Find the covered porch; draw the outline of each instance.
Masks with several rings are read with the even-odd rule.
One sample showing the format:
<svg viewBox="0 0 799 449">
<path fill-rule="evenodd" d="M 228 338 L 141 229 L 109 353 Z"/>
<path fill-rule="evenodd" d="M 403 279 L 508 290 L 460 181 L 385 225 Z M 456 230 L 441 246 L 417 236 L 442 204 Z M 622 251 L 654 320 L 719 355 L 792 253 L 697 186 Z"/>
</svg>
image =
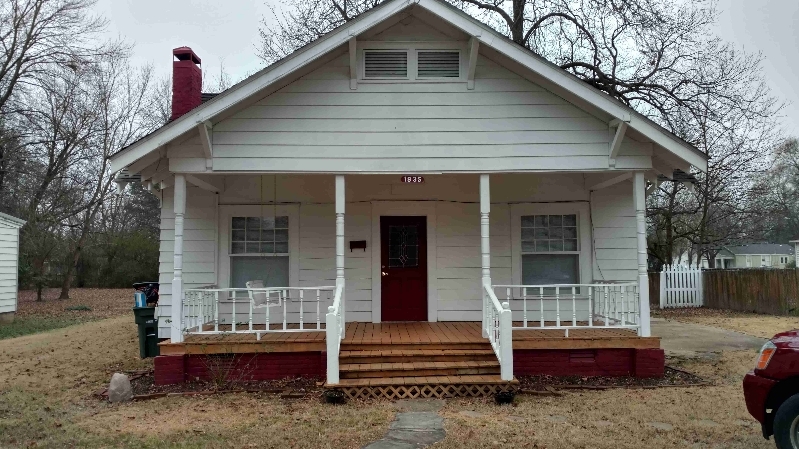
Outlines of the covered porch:
<svg viewBox="0 0 799 449">
<path fill-rule="evenodd" d="M 463 369 L 492 375 L 504 382 L 512 382 L 519 367 L 517 350 L 578 350 L 639 349 L 636 345 L 657 345 L 649 337 L 644 217 L 645 173 L 633 172 L 620 175 L 596 174 L 551 174 L 549 178 L 573 190 L 570 201 L 549 203 L 514 192 L 514 182 L 539 179 L 546 175 L 507 178 L 511 174 L 430 176 L 437 185 L 458 184 L 428 200 L 431 192 L 410 182 L 411 190 L 390 188 L 409 200 L 388 201 L 361 188 L 384 178 L 354 175 L 316 176 L 301 182 L 309 199 L 279 200 L 278 176 L 272 175 L 271 195 L 264 194 L 264 176 L 257 176 L 258 196 L 256 204 L 238 204 L 232 197 L 246 195 L 224 186 L 247 178 L 205 177 L 175 174 L 173 202 L 174 221 L 171 296 L 180 299 L 180 307 L 169 307 L 170 342 L 162 346 L 164 354 L 190 354 L 196 341 L 206 352 L 215 346 L 234 353 L 253 353 L 280 347 L 276 352 L 323 352 L 328 386 L 358 378 L 347 358 L 353 347 L 383 345 L 368 357 L 382 357 L 382 352 L 424 345 L 426 350 L 455 351 L 459 345 L 479 345 L 492 356 L 478 367 L 467 364 Z M 201 196 L 216 187 L 214 218 L 208 221 L 209 230 L 193 234 L 213 241 L 215 280 L 221 285 L 184 286 L 184 250 L 191 194 Z M 452 360 L 448 366 L 427 365 L 415 373 L 460 372 Z M 398 379 L 401 371 L 367 370 L 369 376 Z M 329 179 L 333 191 L 329 209 L 312 201 L 324 201 L 324 188 Z M 259 280 L 276 273 L 280 279 L 245 286 L 235 284 Z M 286 177 L 283 182 L 292 185 L 291 194 L 296 196 L 298 178 Z M 611 187 L 610 202 L 594 192 Z M 256 223 L 256 238 L 251 238 L 250 216 Z M 491 179 L 496 179 L 500 188 L 492 196 Z M 435 354 L 422 353 L 420 363 L 435 363 L 424 358 Z M 359 188 L 347 189 L 347 180 L 352 180 Z M 413 364 L 400 367 L 402 371 L 416 370 Z M 474 191 L 472 202 L 462 199 Z"/>
</svg>

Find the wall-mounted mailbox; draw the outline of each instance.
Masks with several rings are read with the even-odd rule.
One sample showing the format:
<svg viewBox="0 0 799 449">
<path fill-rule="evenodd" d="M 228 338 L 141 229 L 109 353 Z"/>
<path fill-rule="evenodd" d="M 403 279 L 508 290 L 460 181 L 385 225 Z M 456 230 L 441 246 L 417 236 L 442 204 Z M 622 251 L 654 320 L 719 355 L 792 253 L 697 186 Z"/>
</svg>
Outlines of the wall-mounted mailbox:
<svg viewBox="0 0 799 449">
<path fill-rule="evenodd" d="M 366 240 L 359 240 L 357 241 L 349 241 L 351 253 L 354 249 L 361 249 L 365 252 L 367 245 Z"/>
</svg>

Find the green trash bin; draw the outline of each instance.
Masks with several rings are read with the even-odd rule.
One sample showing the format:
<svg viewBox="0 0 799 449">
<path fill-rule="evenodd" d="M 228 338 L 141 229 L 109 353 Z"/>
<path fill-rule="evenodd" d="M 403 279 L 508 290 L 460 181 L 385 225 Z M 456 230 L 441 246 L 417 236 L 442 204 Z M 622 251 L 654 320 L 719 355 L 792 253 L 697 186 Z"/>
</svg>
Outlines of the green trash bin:
<svg viewBox="0 0 799 449">
<path fill-rule="evenodd" d="M 159 355 L 158 338 L 158 321 L 155 317 L 155 307 L 134 307 L 133 310 L 136 324 L 138 325 L 138 330 L 140 357 L 145 358 L 154 357 Z"/>
</svg>

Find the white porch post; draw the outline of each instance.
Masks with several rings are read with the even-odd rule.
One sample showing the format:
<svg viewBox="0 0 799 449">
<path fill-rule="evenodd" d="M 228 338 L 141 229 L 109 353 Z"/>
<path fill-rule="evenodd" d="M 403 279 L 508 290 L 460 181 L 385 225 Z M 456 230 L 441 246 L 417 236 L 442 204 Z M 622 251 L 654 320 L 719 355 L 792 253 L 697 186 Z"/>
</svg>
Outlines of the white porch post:
<svg viewBox="0 0 799 449">
<path fill-rule="evenodd" d="M 649 295 L 647 265 L 647 243 L 646 239 L 645 200 L 646 195 L 645 188 L 645 180 L 643 172 L 635 172 L 633 176 L 633 196 L 636 219 L 637 245 L 638 279 L 640 322 L 639 335 L 645 337 L 651 336 L 650 317 Z"/>
<path fill-rule="evenodd" d="M 336 286 L 344 283 L 345 279 L 345 208 L 345 177 L 342 175 L 337 175 L 335 179 L 335 201 L 336 223 Z M 344 302 L 345 295 L 343 290 L 342 293 L 341 304 L 342 310 L 341 317 L 342 321 L 341 325 L 345 326 L 346 321 L 344 315 L 345 311 Z"/>
<path fill-rule="evenodd" d="M 481 290 L 483 299 L 483 318 L 482 329 L 483 337 L 487 338 L 488 303 L 484 285 L 491 285 L 490 270 L 490 242 L 489 225 L 490 197 L 489 174 L 480 174 L 480 214 L 481 236 Z"/>
<path fill-rule="evenodd" d="M 183 336 L 183 319 L 182 315 L 183 303 L 183 246 L 184 220 L 186 205 L 186 184 L 185 175 L 181 174 L 176 174 L 174 188 L 174 211 L 175 219 L 173 261 L 174 276 L 172 281 L 171 302 L 171 343 L 177 343 L 182 342 Z"/>
</svg>

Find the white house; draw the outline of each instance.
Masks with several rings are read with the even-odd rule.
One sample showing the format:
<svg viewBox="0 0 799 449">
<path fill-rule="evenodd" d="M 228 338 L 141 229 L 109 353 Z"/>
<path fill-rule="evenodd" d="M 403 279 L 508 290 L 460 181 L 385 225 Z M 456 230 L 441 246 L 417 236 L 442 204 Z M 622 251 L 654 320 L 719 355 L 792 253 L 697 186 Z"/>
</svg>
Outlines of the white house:
<svg viewBox="0 0 799 449">
<path fill-rule="evenodd" d="M 508 383 L 515 373 L 538 371 L 572 373 L 644 370 L 649 360 L 662 374 L 662 351 L 649 329 L 644 197 L 659 179 L 706 169 L 706 155 L 639 114 L 440 0 L 393 0 L 381 5 L 214 97 L 200 94 L 200 59 L 188 48 L 175 49 L 173 121 L 111 157 L 120 185 L 140 181 L 161 197 L 160 336 L 169 339 L 156 363 L 156 376 L 163 383 L 178 381 L 195 368 L 192 344 L 233 336 L 250 339 L 225 350 L 256 352 L 254 344 L 270 345 L 270 366 L 262 376 L 299 373 L 291 367 L 319 364 L 330 386 L 355 385 L 363 378 L 393 379 L 450 374 L 489 374 Z M 382 345 L 395 344 L 401 350 L 454 350 L 466 359 L 468 371 L 431 363 L 425 371 L 391 358 L 395 370 L 355 372 L 374 355 L 389 360 Z M 291 352 L 285 345 L 303 343 L 293 366 L 271 371 L 279 362 L 274 352 Z M 539 363 L 536 358 L 547 351 L 567 348 L 580 354 L 563 353 Z M 468 351 L 487 351 L 486 361 Z M 558 346 L 543 337 L 566 340 Z"/>
<path fill-rule="evenodd" d="M 761 243 L 744 245 L 724 247 L 715 257 L 715 268 L 786 268 L 795 266 L 795 250 L 794 245 L 786 244 L 776 244 Z"/>
<path fill-rule="evenodd" d="M 18 271 L 19 249 L 19 230 L 26 222 L 6 214 L 0 213 L 0 324 L 12 322 L 17 309 L 18 295 Z"/>
</svg>

